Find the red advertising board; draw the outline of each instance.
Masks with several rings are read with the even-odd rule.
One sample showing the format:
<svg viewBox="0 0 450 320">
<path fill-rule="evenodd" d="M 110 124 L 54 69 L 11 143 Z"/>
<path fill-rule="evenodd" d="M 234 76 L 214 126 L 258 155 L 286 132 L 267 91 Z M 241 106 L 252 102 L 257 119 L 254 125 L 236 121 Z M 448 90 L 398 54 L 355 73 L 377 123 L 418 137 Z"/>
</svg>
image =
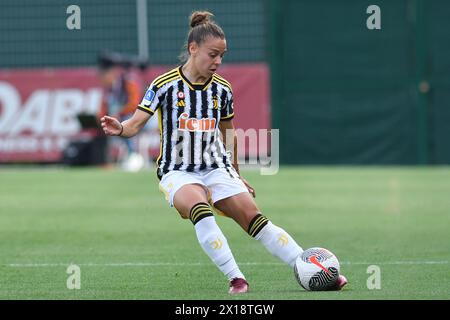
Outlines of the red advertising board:
<svg viewBox="0 0 450 320">
<path fill-rule="evenodd" d="M 56 69 L 10 70 L 0 70 L 0 162 L 61 162 L 62 153 L 71 139 L 80 134 L 80 126 L 75 115 L 82 112 L 96 114 L 99 109 L 102 98 L 102 90 L 95 68 L 87 68 L 65 69 Z M 267 66 L 263 64 L 240 64 L 238 65 L 224 65 L 219 73 L 231 83 L 233 87 L 236 117 L 234 121 L 237 128 L 248 129 L 268 129 L 270 125 L 270 117 L 269 76 Z M 159 66 L 150 68 L 142 75 L 144 83 L 149 83 L 158 75 L 169 70 L 170 67 Z M 256 146 L 241 146 L 240 154 L 244 153 L 252 155 L 256 153 Z M 159 152 L 159 146 L 154 146 L 150 153 Z"/>
</svg>

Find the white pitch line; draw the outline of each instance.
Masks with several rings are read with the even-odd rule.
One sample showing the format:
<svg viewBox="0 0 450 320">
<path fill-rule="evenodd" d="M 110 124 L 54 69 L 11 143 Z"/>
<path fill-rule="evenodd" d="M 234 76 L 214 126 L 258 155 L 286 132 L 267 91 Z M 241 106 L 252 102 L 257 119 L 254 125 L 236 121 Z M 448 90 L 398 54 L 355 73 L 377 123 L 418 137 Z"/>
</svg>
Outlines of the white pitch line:
<svg viewBox="0 0 450 320">
<path fill-rule="evenodd" d="M 66 267 L 71 264 L 75 264 L 79 266 L 102 267 L 135 267 L 146 266 L 150 267 L 167 266 L 208 266 L 213 265 L 208 263 L 182 263 L 160 262 L 126 262 L 122 263 L 15 263 L 6 265 L 9 267 Z M 281 263 L 274 263 L 252 262 L 244 262 L 238 264 L 243 265 L 284 265 Z"/>
<path fill-rule="evenodd" d="M 423 265 L 444 264 L 449 264 L 449 261 L 390 261 L 386 262 L 342 262 L 339 264 L 344 265 Z"/>
<path fill-rule="evenodd" d="M 72 264 L 75 264 L 79 266 L 94 267 L 148 267 L 171 266 L 211 266 L 211 263 L 198 263 L 154 262 L 124 262 L 120 263 L 13 263 L 5 265 L 8 267 L 31 267 L 29 268 L 37 267 L 66 267 Z M 339 263 L 342 265 L 440 265 L 449 264 L 449 261 L 397 261 L 375 262 L 354 262 L 344 261 Z M 238 262 L 238 265 L 284 265 L 283 263 L 263 262 Z"/>
</svg>

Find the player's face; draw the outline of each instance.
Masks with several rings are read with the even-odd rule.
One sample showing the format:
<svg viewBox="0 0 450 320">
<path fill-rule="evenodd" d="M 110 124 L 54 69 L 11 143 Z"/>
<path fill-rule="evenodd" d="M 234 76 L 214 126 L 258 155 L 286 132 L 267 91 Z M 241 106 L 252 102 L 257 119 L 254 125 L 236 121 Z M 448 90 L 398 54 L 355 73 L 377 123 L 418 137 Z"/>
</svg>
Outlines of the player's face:
<svg viewBox="0 0 450 320">
<path fill-rule="evenodd" d="M 221 64 L 224 55 L 226 51 L 226 40 L 224 39 L 212 37 L 208 37 L 205 41 L 198 46 L 196 52 L 192 54 L 196 68 L 203 77 L 208 78 L 212 76 L 217 70 Z"/>
</svg>

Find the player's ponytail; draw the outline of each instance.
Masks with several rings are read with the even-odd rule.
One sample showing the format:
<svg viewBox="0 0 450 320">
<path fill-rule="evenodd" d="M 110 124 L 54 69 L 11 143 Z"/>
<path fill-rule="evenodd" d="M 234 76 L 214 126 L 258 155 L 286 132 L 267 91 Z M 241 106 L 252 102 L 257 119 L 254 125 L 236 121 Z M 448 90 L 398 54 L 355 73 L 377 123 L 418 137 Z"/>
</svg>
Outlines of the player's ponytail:
<svg viewBox="0 0 450 320">
<path fill-rule="evenodd" d="M 184 45 L 184 49 L 181 55 L 180 54 L 180 59 L 183 63 L 186 62 L 189 57 L 189 53 L 188 49 L 190 43 L 195 42 L 199 45 L 205 41 L 207 37 L 211 36 L 217 38 L 225 39 L 225 35 L 221 27 L 211 18 L 215 15 L 207 11 L 196 11 L 191 14 L 189 21 L 190 30 L 189 31 L 186 44 Z"/>
</svg>

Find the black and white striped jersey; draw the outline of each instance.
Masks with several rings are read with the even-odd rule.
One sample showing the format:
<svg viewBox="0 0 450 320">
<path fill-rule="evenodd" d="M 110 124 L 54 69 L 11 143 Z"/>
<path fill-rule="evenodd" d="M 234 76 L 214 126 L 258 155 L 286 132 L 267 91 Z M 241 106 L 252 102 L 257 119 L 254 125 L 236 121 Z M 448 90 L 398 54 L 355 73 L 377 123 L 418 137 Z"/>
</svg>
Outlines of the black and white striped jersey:
<svg viewBox="0 0 450 320">
<path fill-rule="evenodd" d="M 191 83 L 183 74 L 180 66 L 158 77 L 152 82 L 137 109 L 153 114 L 158 111 L 160 134 L 160 154 L 157 161 L 158 167 L 158 177 L 161 178 L 163 174 L 173 170 L 178 170 L 190 172 L 198 172 L 222 167 L 227 168 L 231 167 L 231 160 L 227 154 L 221 137 L 218 125 L 221 120 L 234 118 L 232 87 L 222 76 L 215 74 L 203 84 Z"/>
</svg>

